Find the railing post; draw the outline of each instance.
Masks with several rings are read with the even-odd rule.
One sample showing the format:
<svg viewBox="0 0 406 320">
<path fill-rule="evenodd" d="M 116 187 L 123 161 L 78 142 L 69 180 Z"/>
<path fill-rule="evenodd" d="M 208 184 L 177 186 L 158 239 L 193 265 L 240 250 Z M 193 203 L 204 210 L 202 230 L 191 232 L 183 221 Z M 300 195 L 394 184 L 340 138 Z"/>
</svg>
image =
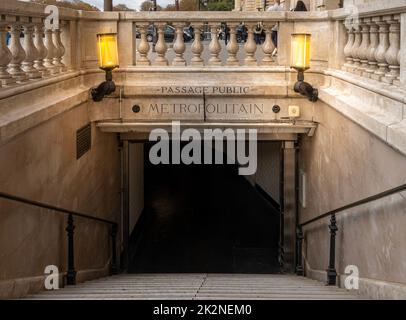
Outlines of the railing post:
<svg viewBox="0 0 406 320">
<path fill-rule="evenodd" d="M 336 233 L 338 229 L 336 225 L 336 218 L 335 214 L 332 214 L 331 216 L 329 228 L 330 232 L 330 248 L 329 265 L 327 271 L 327 285 L 336 285 L 337 277 L 337 273 L 335 267 L 335 241 Z"/>
<path fill-rule="evenodd" d="M 75 227 L 73 223 L 73 218 L 72 214 L 69 214 L 68 219 L 68 224 L 66 229 L 68 237 L 68 261 L 67 280 L 67 284 L 70 285 L 75 285 L 76 283 L 76 272 L 74 266 L 74 231 Z"/>
<path fill-rule="evenodd" d="M 116 247 L 117 229 L 117 224 L 113 224 L 111 229 L 112 247 L 112 259 L 111 270 L 111 274 L 115 275 L 118 274 L 117 259 Z"/>
<path fill-rule="evenodd" d="M 299 276 L 303 276 L 304 274 L 302 259 L 302 245 L 304 237 L 303 234 L 302 226 L 299 225 L 297 228 L 297 252 L 296 273 Z"/>
</svg>

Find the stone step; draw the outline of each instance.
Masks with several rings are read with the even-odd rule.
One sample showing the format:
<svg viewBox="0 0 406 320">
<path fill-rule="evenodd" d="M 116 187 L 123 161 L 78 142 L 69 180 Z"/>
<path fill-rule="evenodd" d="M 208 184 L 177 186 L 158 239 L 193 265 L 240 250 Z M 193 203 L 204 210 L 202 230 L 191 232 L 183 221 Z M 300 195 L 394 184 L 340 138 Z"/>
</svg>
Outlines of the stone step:
<svg viewBox="0 0 406 320">
<path fill-rule="evenodd" d="M 360 298 L 347 291 L 336 287 L 326 286 L 322 283 L 309 279 L 292 275 L 211 274 L 125 274 L 87 282 L 73 286 L 68 286 L 60 290 L 44 292 L 29 298 L 36 299 L 62 299 L 66 300 L 75 299 L 81 300 L 104 299 L 112 300 L 121 299 L 127 299 L 148 300 L 152 299 L 163 300 L 187 300 L 198 299 L 209 300 L 252 299 L 277 300 L 295 299 L 302 300 L 355 299 Z"/>
</svg>

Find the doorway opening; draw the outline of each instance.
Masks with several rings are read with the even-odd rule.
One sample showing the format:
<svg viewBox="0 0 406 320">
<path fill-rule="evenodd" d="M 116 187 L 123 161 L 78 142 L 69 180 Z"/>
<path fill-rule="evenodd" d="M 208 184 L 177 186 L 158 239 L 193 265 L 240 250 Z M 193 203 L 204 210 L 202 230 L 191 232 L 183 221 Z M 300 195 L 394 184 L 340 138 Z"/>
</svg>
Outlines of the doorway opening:
<svg viewBox="0 0 406 320">
<path fill-rule="evenodd" d="M 128 272 L 133 273 L 276 273 L 280 271 L 278 260 L 278 245 L 280 233 L 280 213 L 277 205 L 267 193 L 267 189 L 279 189 L 279 177 L 263 177 L 279 172 L 279 168 L 272 168 L 271 172 L 261 166 L 270 166 L 269 159 L 262 159 L 265 155 L 269 156 L 280 149 L 280 142 L 261 142 L 258 147 L 258 170 L 256 175 L 247 177 L 238 175 L 238 165 L 153 165 L 149 160 L 150 143 L 143 143 L 143 186 L 144 205 L 141 217 L 136 224 L 131 239 Z M 278 159 L 279 154 L 273 154 L 274 159 Z M 277 165 L 277 160 L 272 163 Z"/>
</svg>

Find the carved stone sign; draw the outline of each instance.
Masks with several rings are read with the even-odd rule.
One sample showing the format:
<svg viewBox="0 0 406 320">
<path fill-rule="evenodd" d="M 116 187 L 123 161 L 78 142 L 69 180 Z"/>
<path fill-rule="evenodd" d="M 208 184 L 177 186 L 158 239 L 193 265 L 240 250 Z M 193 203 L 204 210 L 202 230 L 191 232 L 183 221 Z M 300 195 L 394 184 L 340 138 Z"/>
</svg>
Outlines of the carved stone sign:
<svg viewBox="0 0 406 320">
<path fill-rule="evenodd" d="M 251 89 L 247 86 L 190 86 L 161 86 L 160 93 L 165 95 L 170 94 L 176 94 L 199 95 L 217 95 L 221 94 L 230 95 L 235 95 L 248 94 Z"/>
<path fill-rule="evenodd" d="M 273 106 L 278 103 L 278 99 L 269 97 L 250 95 L 251 88 L 247 86 L 163 86 L 155 89 L 156 94 L 147 94 L 144 96 L 124 99 L 122 114 L 123 119 L 147 121 L 183 120 L 200 121 L 206 120 L 225 121 L 268 121 L 277 119 L 286 115 L 287 106 L 281 106 L 279 115 L 272 110 Z"/>
<path fill-rule="evenodd" d="M 259 104 L 255 103 L 206 103 L 208 104 L 200 103 L 197 104 L 192 102 L 193 103 L 150 103 L 147 107 L 147 113 L 152 116 L 155 114 L 180 114 L 182 113 L 187 114 L 206 113 L 206 115 L 215 114 L 222 114 L 226 115 L 233 114 L 264 114 L 264 104 L 262 103 Z"/>
</svg>

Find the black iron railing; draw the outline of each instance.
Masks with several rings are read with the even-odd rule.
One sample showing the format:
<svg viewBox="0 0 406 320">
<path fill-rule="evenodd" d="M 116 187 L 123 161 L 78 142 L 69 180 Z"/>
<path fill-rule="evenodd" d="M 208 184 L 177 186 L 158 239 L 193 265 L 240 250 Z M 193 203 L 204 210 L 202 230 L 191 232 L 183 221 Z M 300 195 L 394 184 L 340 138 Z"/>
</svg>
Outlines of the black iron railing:
<svg viewBox="0 0 406 320">
<path fill-rule="evenodd" d="M 337 272 L 335 266 L 335 241 L 336 233 L 338 230 L 336 223 L 336 215 L 341 213 L 349 209 L 363 205 L 386 197 L 406 190 L 406 184 L 403 185 L 363 199 L 339 208 L 320 215 L 303 223 L 298 224 L 296 237 L 297 245 L 296 274 L 299 275 L 303 275 L 304 271 L 302 257 L 302 243 L 304 238 L 303 227 L 325 218 L 330 217 L 330 222 L 329 226 L 330 237 L 329 260 L 329 264 L 327 270 L 327 285 L 337 285 Z"/>
<path fill-rule="evenodd" d="M 74 217 L 78 217 L 105 224 L 111 226 L 110 233 L 112 244 L 111 273 L 116 275 L 118 272 L 117 264 L 116 241 L 118 228 L 118 224 L 115 222 L 91 216 L 90 215 L 74 211 L 58 207 L 44 203 L 0 192 L 0 198 L 6 199 L 49 210 L 67 215 L 67 225 L 66 229 L 68 240 L 68 266 L 66 278 L 66 282 L 68 285 L 72 285 L 76 284 L 76 273 L 74 259 L 74 231 L 75 227 L 74 222 Z"/>
</svg>

